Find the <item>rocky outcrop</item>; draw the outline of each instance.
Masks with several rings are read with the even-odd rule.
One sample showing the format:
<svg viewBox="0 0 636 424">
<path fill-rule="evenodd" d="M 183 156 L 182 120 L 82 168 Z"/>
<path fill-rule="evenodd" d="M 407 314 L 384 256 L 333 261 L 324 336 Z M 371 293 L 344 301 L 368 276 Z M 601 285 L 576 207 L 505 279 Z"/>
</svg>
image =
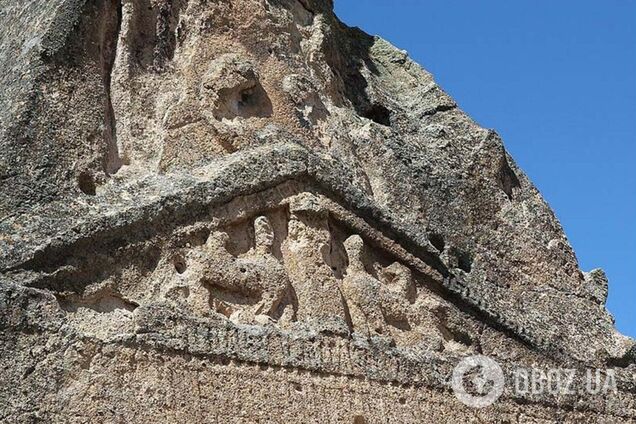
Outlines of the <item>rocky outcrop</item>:
<svg viewBox="0 0 636 424">
<path fill-rule="evenodd" d="M 498 135 L 475 124 L 405 52 L 337 21 L 329 1 L 293 0 L 61 0 L 23 4 L 0 2 L 0 149 L 0 358 L 0 418 L 11 421 L 192 421 L 335 422 L 500 420 L 517 422 L 586 421 L 626 422 L 636 419 L 635 342 L 617 333 L 605 305 L 608 282 L 602 270 L 583 274 L 556 218 L 532 184 L 507 153 Z M 507 377 L 518 367 L 589 369 L 612 367 L 618 388 L 614 393 L 544 393 L 536 396 L 506 388 L 499 402 L 479 411 L 459 404 L 450 390 L 450 376 L 456 363 L 470 354 L 496 358 Z"/>
</svg>

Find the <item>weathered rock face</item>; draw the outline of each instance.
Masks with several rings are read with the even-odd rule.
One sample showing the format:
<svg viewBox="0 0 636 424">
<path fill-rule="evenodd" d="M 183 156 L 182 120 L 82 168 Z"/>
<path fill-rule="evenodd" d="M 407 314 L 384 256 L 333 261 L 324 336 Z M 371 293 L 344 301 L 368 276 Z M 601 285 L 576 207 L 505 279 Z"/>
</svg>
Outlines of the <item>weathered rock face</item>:
<svg viewBox="0 0 636 424">
<path fill-rule="evenodd" d="M 622 422 L 636 419 L 635 343 L 616 332 L 605 306 L 608 282 L 601 270 L 583 274 L 556 218 L 493 131 L 478 127 L 403 50 L 339 23 L 328 0 L 60 0 L 23 2 L 0 1 L 0 250 L 0 418 L 11 422 L 52 421 L 195 421 L 296 422 L 457 421 L 469 418 L 521 422 L 600 420 Z M 475 353 L 497 358 L 507 372 L 516 366 L 616 367 L 620 392 L 605 396 L 549 395 L 527 398 L 508 392 L 491 408 L 477 411 L 460 405 L 449 390 L 449 373 L 460 358 Z"/>
</svg>

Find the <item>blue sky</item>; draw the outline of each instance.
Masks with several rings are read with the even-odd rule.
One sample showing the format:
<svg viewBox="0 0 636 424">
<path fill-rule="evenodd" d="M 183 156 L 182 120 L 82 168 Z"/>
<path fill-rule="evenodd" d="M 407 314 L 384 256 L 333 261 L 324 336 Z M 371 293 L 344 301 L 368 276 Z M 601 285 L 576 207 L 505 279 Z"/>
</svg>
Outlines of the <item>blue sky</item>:
<svg viewBox="0 0 636 424">
<path fill-rule="evenodd" d="M 336 12 L 345 23 L 383 37 L 402 49 L 435 76 L 437 82 L 482 126 L 495 129 L 501 134 L 509 151 L 538 187 L 557 214 L 575 250 L 583 271 L 599 267 L 605 269 L 610 280 L 609 310 L 615 316 L 619 330 L 636 338 L 636 103 L 636 0 L 486 0 L 478 1 L 456 0 L 433 1 L 415 0 L 335 0 Z"/>
</svg>

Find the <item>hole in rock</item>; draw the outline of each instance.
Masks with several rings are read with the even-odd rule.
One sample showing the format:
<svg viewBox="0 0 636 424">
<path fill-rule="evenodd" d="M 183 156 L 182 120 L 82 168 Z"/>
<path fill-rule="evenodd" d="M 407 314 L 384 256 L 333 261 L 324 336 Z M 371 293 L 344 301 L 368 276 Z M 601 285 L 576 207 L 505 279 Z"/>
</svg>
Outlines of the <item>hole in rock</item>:
<svg viewBox="0 0 636 424">
<path fill-rule="evenodd" d="M 83 172 L 78 175 L 77 180 L 78 186 L 81 191 L 85 194 L 93 196 L 96 195 L 96 184 L 94 179 L 91 173 L 87 172 Z"/>
<path fill-rule="evenodd" d="M 457 258 L 458 266 L 460 269 L 467 273 L 470 273 L 472 269 L 472 259 L 470 254 L 466 252 L 459 250 L 455 250 L 454 253 L 455 257 Z"/>
<path fill-rule="evenodd" d="M 381 104 L 372 104 L 363 114 L 364 117 L 384 126 L 391 126 L 391 118 L 392 112 Z"/>
<path fill-rule="evenodd" d="M 509 200 L 513 200 L 514 189 L 520 187 L 520 182 L 517 176 L 511 167 L 506 157 L 504 157 L 501 167 L 498 174 L 499 182 L 501 188 L 505 193 Z"/>
<path fill-rule="evenodd" d="M 174 266 L 177 273 L 182 274 L 186 271 L 187 267 L 187 265 L 185 261 L 182 257 L 176 257 L 174 261 Z"/>
<path fill-rule="evenodd" d="M 445 247 L 445 242 L 442 236 L 436 233 L 429 233 L 428 237 L 431 243 L 439 252 L 443 252 Z"/>
<path fill-rule="evenodd" d="M 219 90 L 219 103 L 215 115 L 219 118 L 233 119 L 237 117 L 248 118 L 255 117 L 260 118 L 267 117 L 271 117 L 273 111 L 273 107 L 270 99 L 266 92 L 254 75 L 252 80 L 247 85 Z"/>
<path fill-rule="evenodd" d="M 240 91 L 237 109 L 237 115 L 243 117 L 270 117 L 272 114 L 272 104 L 267 94 L 260 83 L 256 82 L 254 86 Z"/>
</svg>

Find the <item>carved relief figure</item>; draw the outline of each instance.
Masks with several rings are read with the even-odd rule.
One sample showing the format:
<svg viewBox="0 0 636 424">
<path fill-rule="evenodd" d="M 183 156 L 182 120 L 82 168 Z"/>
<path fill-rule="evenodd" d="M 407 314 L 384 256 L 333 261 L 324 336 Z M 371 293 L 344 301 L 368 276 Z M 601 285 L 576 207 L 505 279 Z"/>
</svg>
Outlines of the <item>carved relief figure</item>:
<svg viewBox="0 0 636 424">
<path fill-rule="evenodd" d="M 379 279 L 370 274 L 365 265 L 365 247 L 362 238 L 357 235 L 352 235 L 343 242 L 349 262 L 341 288 L 343 295 L 348 307 L 354 333 L 368 337 L 382 337 L 400 346 L 410 346 L 419 345 L 426 349 L 441 350 L 444 339 L 440 330 L 440 323 L 434 308 L 436 304 L 434 297 L 423 294 L 418 294 L 412 272 L 409 268 L 398 262 L 393 263 L 379 272 Z"/>
<path fill-rule="evenodd" d="M 288 224 L 288 237 L 283 243 L 282 249 L 286 267 L 298 301 L 298 320 L 306 323 L 313 329 L 327 333 L 337 334 L 345 336 L 349 334 L 349 327 L 347 323 L 345 306 L 340 293 L 338 280 L 333 269 L 328 264 L 333 244 L 328 219 L 328 214 L 317 198 L 307 192 L 297 196 L 290 201 L 290 218 Z"/>
<path fill-rule="evenodd" d="M 385 322 L 381 307 L 382 300 L 380 297 L 381 283 L 367 272 L 364 266 L 363 259 L 364 242 L 359 235 L 352 235 L 343 243 L 348 256 L 349 262 L 345 276 L 342 282 L 341 289 L 348 306 L 354 332 L 369 336 L 385 333 Z"/>
<path fill-rule="evenodd" d="M 384 270 L 384 283 L 380 288 L 380 296 L 382 299 L 382 307 L 383 315 L 386 321 L 393 326 L 401 330 L 411 330 L 412 322 L 418 319 L 413 315 L 413 304 L 416 300 L 417 293 L 411 270 L 407 267 L 398 262 L 395 262 Z"/>
<path fill-rule="evenodd" d="M 353 235 L 345 240 L 344 246 L 348 256 L 349 263 L 342 285 L 341 289 L 349 308 L 353 328 L 355 332 L 371 337 L 380 335 L 390 337 L 394 336 L 397 330 L 401 332 L 410 332 L 412 328 L 412 323 L 418 319 L 414 315 L 413 304 L 417 295 L 411 271 L 408 267 L 396 262 L 382 271 L 382 281 L 378 280 L 366 270 L 364 262 L 364 243 L 361 237 L 357 235 Z"/>
<path fill-rule="evenodd" d="M 166 107 L 162 124 L 164 137 L 159 165 L 161 171 L 169 171 L 173 166 L 187 162 L 203 161 L 235 151 L 252 141 L 253 135 L 240 124 L 242 120 L 263 118 L 272 116 L 272 103 L 262 84 L 257 65 L 248 53 L 225 53 L 208 61 L 198 60 L 196 65 L 191 63 L 194 68 L 187 71 L 189 84 L 178 95 L 174 92 L 173 97 L 163 103 L 171 105 Z M 193 142 L 198 139 L 206 142 Z"/>
<path fill-rule="evenodd" d="M 244 254 L 235 256 L 228 251 L 226 245 L 229 238 L 226 232 L 213 232 L 209 237 L 205 245 L 205 253 L 202 257 L 200 282 L 210 288 L 211 295 L 228 300 L 222 307 L 227 309 L 221 311 L 234 320 L 245 321 L 249 322 L 255 319 L 260 322 L 268 318 L 275 318 L 289 290 L 289 281 L 284 267 L 273 254 L 272 250 L 274 238 L 274 233 L 271 225 L 266 217 L 260 216 L 254 222 L 254 228 L 255 240 L 254 247 Z M 230 304 L 247 305 L 244 307 L 234 307 Z"/>
<path fill-rule="evenodd" d="M 197 229 L 202 234 L 195 246 L 171 262 L 175 270 L 164 291 L 164 297 L 186 307 L 199 316 L 214 317 L 216 312 L 238 323 L 259 324 L 275 323 L 281 328 L 290 328 L 291 323 L 301 324 L 314 331 L 349 337 L 351 333 L 404 347 L 419 347 L 433 350 L 462 349 L 471 344 L 472 336 L 457 332 L 454 328 L 467 326 L 454 323 L 445 301 L 425 286 L 416 286 L 416 279 L 411 269 L 400 262 L 387 261 L 381 250 L 366 245 L 361 236 L 351 235 L 330 218 L 329 210 L 319 196 L 305 192 L 289 198 L 289 210 L 269 211 L 268 217 L 259 216 L 252 222 L 239 221 L 210 233 L 207 226 Z"/>
</svg>

